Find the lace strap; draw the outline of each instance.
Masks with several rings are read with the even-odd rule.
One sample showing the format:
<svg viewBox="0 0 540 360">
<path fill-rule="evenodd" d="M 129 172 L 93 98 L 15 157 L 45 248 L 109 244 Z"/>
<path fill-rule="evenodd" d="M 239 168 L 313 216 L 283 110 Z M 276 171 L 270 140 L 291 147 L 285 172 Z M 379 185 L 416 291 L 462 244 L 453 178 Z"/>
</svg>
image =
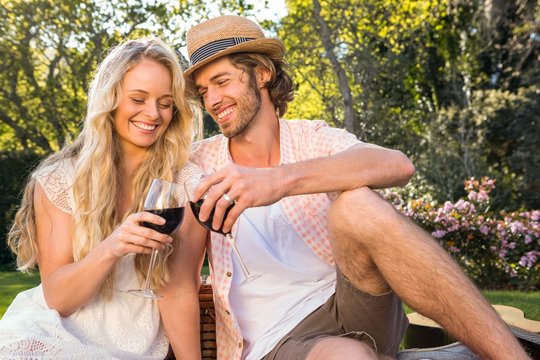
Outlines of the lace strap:
<svg viewBox="0 0 540 360">
<path fill-rule="evenodd" d="M 178 183 L 183 183 L 194 179 L 198 180 L 205 174 L 198 166 L 193 163 L 188 161 L 183 168 L 176 172 L 174 176 L 174 181 Z"/>
<path fill-rule="evenodd" d="M 73 168 L 68 160 L 65 160 L 46 167 L 37 171 L 33 176 L 42 187 L 47 197 L 57 208 L 69 214 L 73 214 L 73 199 L 70 191 L 73 180 Z"/>
</svg>

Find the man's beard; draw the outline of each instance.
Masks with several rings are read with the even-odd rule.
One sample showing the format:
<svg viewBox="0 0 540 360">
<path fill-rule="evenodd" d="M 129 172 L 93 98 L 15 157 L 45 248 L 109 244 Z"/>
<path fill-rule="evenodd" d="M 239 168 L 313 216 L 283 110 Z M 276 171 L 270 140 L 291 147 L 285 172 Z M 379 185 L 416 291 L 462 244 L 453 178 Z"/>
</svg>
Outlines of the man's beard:
<svg viewBox="0 0 540 360">
<path fill-rule="evenodd" d="M 233 138 L 243 133 L 253 120 L 259 111 L 261 106 L 261 94 L 258 88 L 254 77 L 250 77 L 246 94 L 240 97 L 236 107 L 237 112 L 235 121 L 229 124 L 228 129 L 220 126 L 223 135 L 228 138 Z"/>
</svg>

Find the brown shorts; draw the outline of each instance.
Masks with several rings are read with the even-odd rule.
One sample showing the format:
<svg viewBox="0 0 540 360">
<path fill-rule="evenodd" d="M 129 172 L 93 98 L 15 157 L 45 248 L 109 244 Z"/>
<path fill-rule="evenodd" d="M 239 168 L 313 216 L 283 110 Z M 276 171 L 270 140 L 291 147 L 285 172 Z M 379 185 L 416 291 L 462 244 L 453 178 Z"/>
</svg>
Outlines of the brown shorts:
<svg viewBox="0 0 540 360">
<path fill-rule="evenodd" d="M 324 304 L 309 315 L 284 337 L 278 343 L 262 360 L 301 360 L 305 359 L 315 344 L 322 339 L 330 337 L 346 337 L 365 342 L 378 353 L 393 356 L 398 352 L 400 343 L 408 325 L 408 320 L 403 310 L 401 300 L 392 292 L 377 296 L 366 293 L 356 288 L 337 268 L 337 275 L 336 292 Z"/>
</svg>

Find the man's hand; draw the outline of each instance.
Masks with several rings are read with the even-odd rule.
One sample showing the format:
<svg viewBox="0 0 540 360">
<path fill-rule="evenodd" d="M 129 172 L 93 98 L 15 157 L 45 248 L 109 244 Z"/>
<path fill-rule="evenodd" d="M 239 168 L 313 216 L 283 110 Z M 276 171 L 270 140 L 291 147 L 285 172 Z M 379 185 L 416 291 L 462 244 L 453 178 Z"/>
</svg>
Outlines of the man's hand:
<svg viewBox="0 0 540 360">
<path fill-rule="evenodd" d="M 281 167 L 267 168 L 252 168 L 235 165 L 230 165 L 206 176 L 201 180 L 194 193 L 194 202 L 206 195 L 205 199 L 199 214 L 199 220 L 205 221 L 209 218 L 211 210 L 215 207 L 212 228 L 219 229 L 224 224 L 222 229 L 224 233 L 230 232 L 233 225 L 242 212 L 247 208 L 270 205 L 280 200 L 284 197 L 280 184 L 282 183 L 282 171 Z M 231 205 L 224 195 L 235 201 L 224 222 L 223 217 L 227 208 Z"/>
</svg>

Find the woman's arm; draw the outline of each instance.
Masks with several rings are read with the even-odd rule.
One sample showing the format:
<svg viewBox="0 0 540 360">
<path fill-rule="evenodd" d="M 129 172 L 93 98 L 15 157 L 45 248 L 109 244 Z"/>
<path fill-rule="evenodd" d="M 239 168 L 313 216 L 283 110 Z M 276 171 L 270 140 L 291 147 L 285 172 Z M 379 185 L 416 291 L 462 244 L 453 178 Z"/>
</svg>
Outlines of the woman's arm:
<svg viewBox="0 0 540 360">
<path fill-rule="evenodd" d="M 174 250 L 169 259 L 171 274 L 170 280 L 164 288 L 160 289 L 160 294 L 164 296 L 158 303 L 164 327 L 175 355 L 176 359 L 200 359 L 201 355 L 200 349 L 199 302 L 198 294 L 200 283 L 200 273 L 204 256 L 206 238 L 209 233 L 197 223 L 191 210 L 186 207 L 183 223 L 175 235 L 175 243 Z"/>
<path fill-rule="evenodd" d="M 71 215 L 64 212 L 52 204 L 45 194 L 40 184 L 36 184 L 34 196 L 34 207 L 36 223 L 36 231 L 38 251 L 38 263 L 45 299 L 49 307 L 56 310 L 63 316 L 68 316 L 82 306 L 89 302 L 100 290 L 105 280 L 113 269 L 118 259 L 129 253 L 150 253 L 152 248 L 161 249 L 170 237 L 139 225 L 139 221 L 148 221 L 158 223 L 164 221 L 160 217 L 146 212 L 142 212 L 130 215 L 113 233 L 92 250 L 81 260 L 74 262 L 73 255 L 73 219 Z"/>
</svg>

